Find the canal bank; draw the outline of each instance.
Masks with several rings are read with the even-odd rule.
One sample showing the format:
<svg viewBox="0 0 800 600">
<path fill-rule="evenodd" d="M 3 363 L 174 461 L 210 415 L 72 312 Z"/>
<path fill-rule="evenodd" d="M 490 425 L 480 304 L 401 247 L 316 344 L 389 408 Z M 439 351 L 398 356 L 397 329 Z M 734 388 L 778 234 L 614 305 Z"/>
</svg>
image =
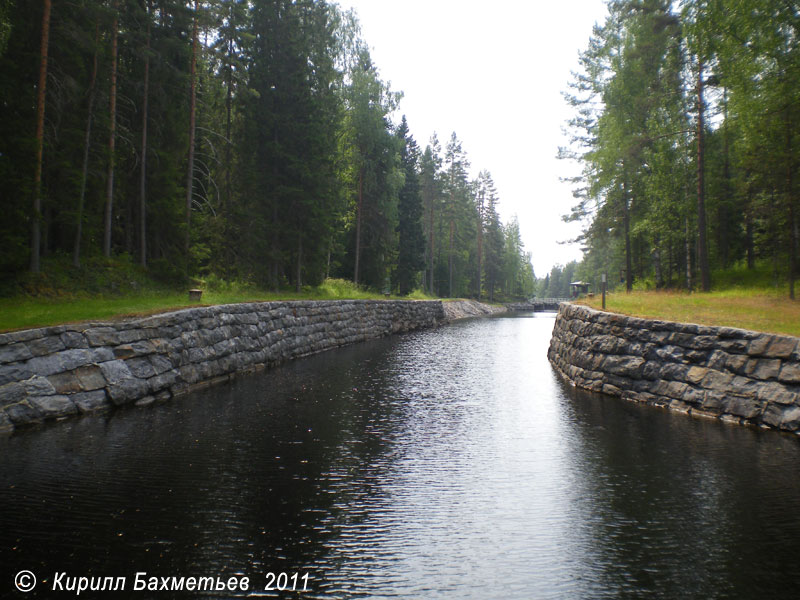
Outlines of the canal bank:
<svg viewBox="0 0 800 600">
<path fill-rule="evenodd" d="M 185 309 L 146 317 L 118 321 L 64 325 L 0 334 L 0 433 L 11 433 L 18 427 L 132 404 L 145 405 L 166 400 L 234 377 L 237 373 L 254 371 L 307 355 L 400 332 L 433 327 L 455 319 L 489 313 L 495 309 L 472 301 L 343 300 L 339 301 L 287 301 L 225 305 Z"/>
<path fill-rule="evenodd" d="M 741 424 L 748 424 L 800 434 L 800 351 L 798 338 L 725 327 L 714 327 L 639 318 L 598 311 L 588 307 L 565 303 L 560 306 L 547 356 L 559 373 L 574 386 L 636 402 L 664 407 L 674 411 Z"/>
<path fill-rule="evenodd" d="M 205 600 L 246 597 L 295 598 L 457 598 L 461 600 L 746 598 L 795 599 L 800 581 L 795 560 L 800 528 L 800 444 L 792 437 L 654 410 L 572 387 L 559 377 L 546 357 L 555 318 L 553 313 L 511 313 L 381 338 L 313 355 L 140 410 L 118 410 L 0 437 L 0 545 L 7 579 L 0 581 L 0 596 L 13 595 L 11 574 L 30 569 L 40 582 L 25 598 L 54 598 L 53 576 L 125 576 L 131 591 L 137 571 L 152 576 L 250 577 L 250 590 L 236 595 L 226 591 L 204 591 Z M 300 593 L 265 589 L 277 574 L 308 576 L 308 591 Z"/>
</svg>

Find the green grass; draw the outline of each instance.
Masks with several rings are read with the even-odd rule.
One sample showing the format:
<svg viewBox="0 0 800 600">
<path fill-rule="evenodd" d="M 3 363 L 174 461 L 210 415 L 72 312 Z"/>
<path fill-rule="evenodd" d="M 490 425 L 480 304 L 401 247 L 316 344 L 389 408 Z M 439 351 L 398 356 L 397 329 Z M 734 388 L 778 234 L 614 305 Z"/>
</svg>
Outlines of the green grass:
<svg viewBox="0 0 800 600">
<path fill-rule="evenodd" d="M 0 298 L 0 331 L 4 331 L 76 322 L 107 320 L 125 317 L 148 315 L 186 307 L 261 301 L 288 300 L 385 299 L 383 295 L 365 290 L 346 280 L 328 279 L 317 287 L 305 287 L 301 293 L 287 291 L 269 292 L 243 286 L 214 284 L 218 289 L 204 289 L 209 286 L 199 285 L 204 291 L 201 302 L 190 303 L 187 292 L 156 291 L 129 292 L 119 295 L 96 295 L 84 297 L 42 297 L 16 296 L 8 298 Z M 423 299 L 425 294 L 417 293 L 408 297 L 415 299 Z"/>
<path fill-rule="evenodd" d="M 707 293 L 692 293 L 669 291 L 635 291 L 629 294 L 622 292 L 608 294 L 606 307 L 608 311 L 641 317 L 718 326 L 728 326 L 760 331 L 800 336 L 800 302 L 789 300 L 787 290 L 765 287 L 733 287 L 729 289 Z M 601 296 L 583 299 L 581 303 L 601 309 Z"/>
</svg>

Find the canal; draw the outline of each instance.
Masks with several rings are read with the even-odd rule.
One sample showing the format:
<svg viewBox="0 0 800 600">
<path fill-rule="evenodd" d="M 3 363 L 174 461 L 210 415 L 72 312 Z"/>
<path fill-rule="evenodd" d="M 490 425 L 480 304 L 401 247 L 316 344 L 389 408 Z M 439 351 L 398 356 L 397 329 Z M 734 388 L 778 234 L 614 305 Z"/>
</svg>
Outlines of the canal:
<svg viewBox="0 0 800 600">
<path fill-rule="evenodd" d="M 76 592 L 53 590 L 54 578 L 126 576 L 126 592 L 83 592 L 82 597 L 222 597 L 245 596 L 316 598 L 795 598 L 800 578 L 800 441 L 780 434 L 695 419 L 571 389 L 558 380 L 545 357 L 555 315 L 542 313 L 463 321 L 439 329 L 389 337 L 313 356 L 153 407 L 73 420 L 0 439 L 0 597 L 68 597 Z M 249 577 L 248 592 L 132 592 L 136 572 L 158 577 Z M 14 574 L 27 569 L 37 576 L 37 588 L 25 595 L 14 590 Z M 307 591 L 270 590 L 285 572 L 281 585 Z"/>
</svg>

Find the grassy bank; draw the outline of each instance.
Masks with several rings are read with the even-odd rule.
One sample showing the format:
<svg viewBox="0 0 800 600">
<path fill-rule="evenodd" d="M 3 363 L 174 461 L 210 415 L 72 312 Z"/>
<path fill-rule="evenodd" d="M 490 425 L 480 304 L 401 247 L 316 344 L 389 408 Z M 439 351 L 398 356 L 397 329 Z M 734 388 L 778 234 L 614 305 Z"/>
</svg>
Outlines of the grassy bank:
<svg viewBox="0 0 800 600">
<path fill-rule="evenodd" d="M 688 294 L 684 292 L 648 291 L 635 291 L 629 294 L 623 292 L 608 294 L 606 310 L 633 316 L 717 326 L 728 326 L 760 331 L 800 336 L 800 302 L 789 300 L 786 292 L 765 288 L 733 288 L 717 292 Z M 599 295 L 592 298 L 586 298 L 580 302 L 600 310 L 602 301 Z"/>
<path fill-rule="evenodd" d="M 187 307 L 246 302 L 284 300 L 384 299 L 383 295 L 363 289 L 345 280 L 328 279 L 317 287 L 304 287 L 301 293 L 287 291 L 271 292 L 248 287 L 231 285 L 226 286 L 216 283 L 212 286 L 200 285 L 204 290 L 201 302 L 190 302 L 188 298 L 188 286 L 180 292 L 169 289 L 126 290 L 122 292 L 93 294 L 77 293 L 63 293 L 40 296 L 17 295 L 0 299 L 0 331 L 4 331 L 86 321 L 95 321 L 146 315 Z M 423 299 L 424 295 L 416 293 L 406 298 Z"/>
</svg>

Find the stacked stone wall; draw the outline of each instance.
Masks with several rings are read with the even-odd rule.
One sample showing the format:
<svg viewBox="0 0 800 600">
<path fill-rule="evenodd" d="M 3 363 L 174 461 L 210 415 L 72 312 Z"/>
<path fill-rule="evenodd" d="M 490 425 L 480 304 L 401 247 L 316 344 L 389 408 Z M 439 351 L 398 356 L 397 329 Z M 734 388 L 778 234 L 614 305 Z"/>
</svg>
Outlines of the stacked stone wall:
<svg viewBox="0 0 800 600">
<path fill-rule="evenodd" d="M 445 319 L 441 302 L 345 300 L 253 303 L 194 308 L 124 321 L 58 326 L 0 334 L 0 432 L 9 432 L 20 426 L 134 403 L 143 404 L 164 400 L 216 382 L 225 381 L 237 372 L 247 371 L 337 347 L 394 333 L 435 326 Z"/>
<path fill-rule="evenodd" d="M 638 318 L 598 311 L 581 305 L 561 304 L 554 327 L 548 357 L 558 372 L 576 386 L 633 401 L 655 405 L 698 416 L 800 433 L 800 339 L 727 327 L 713 327 Z"/>
</svg>

